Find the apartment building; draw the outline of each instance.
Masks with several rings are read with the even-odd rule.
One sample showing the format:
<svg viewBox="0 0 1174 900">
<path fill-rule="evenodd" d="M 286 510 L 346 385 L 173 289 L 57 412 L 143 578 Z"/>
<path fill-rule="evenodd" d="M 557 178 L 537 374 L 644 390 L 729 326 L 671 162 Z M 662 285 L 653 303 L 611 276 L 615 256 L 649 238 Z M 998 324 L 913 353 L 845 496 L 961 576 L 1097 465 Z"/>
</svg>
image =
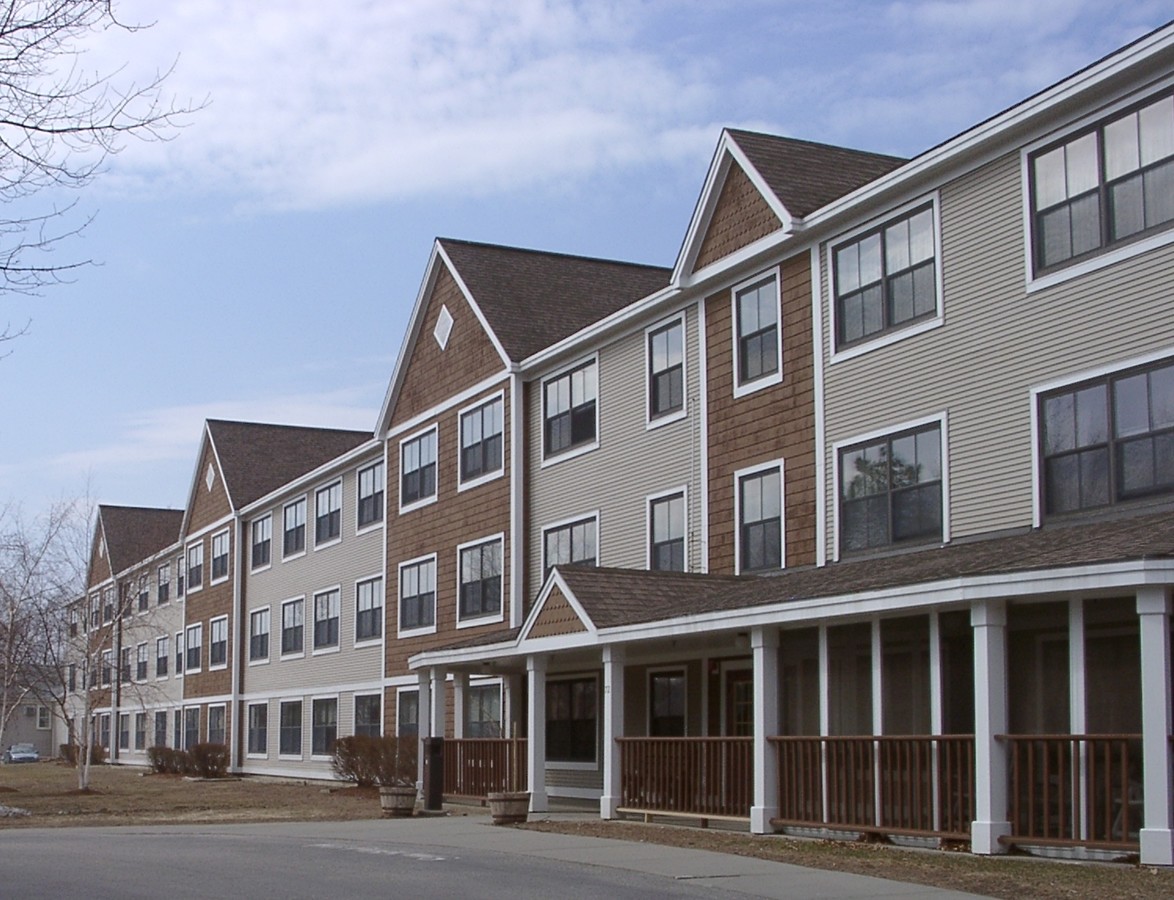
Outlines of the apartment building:
<svg viewBox="0 0 1174 900">
<path fill-rule="evenodd" d="M 1171 801 L 1171 592 L 1174 585 L 1174 151 L 1174 26 L 1166 26 L 911 160 L 738 130 L 723 131 L 672 269 L 443 239 L 435 242 L 373 433 L 208 422 L 178 534 L 121 565 L 93 564 L 88 607 L 96 634 L 115 623 L 102 612 L 123 582 L 182 556 L 187 592 L 174 640 L 185 649 L 180 743 L 223 738 L 239 771 L 327 775 L 330 738 L 359 731 L 445 737 L 445 793 L 467 796 L 524 785 L 537 811 L 553 796 L 598 799 L 605 818 L 634 813 L 745 821 L 753 832 L 876 833 L 914 841 L 966 840 L 979 854 L 1019 847 L 1087 854 L 1137 852 L 1145 863 L 1174 865 L 1174 805 Z M 103 692 L 98 713 L 124 714 Z"/>
</svg>

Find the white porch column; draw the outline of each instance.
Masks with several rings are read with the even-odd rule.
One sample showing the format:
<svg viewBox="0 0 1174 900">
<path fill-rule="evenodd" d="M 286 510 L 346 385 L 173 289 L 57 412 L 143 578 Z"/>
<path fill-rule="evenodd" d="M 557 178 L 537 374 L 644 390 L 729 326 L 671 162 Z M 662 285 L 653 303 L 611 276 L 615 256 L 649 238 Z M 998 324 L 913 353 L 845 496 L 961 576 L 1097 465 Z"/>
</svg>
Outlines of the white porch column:
<svg viewBox="0 0 1174 900">
<path fill-rule="evenodd" d="M 974 634 L 975 694 L 975 753 L 976 777 L 975 820 L 972 824 L 972 852 L 986 855 L 1006 852 L 998 838 L 1011 832 L 1007 806 L 1008 773 L 1005 747 L 995 740 L 995 735 L 1006 732 L 1008 721 L 1007 694 L 1007 660 L 1006 607 L 1004 601 L 982 601 L 971 608 L 971 622 Z"/>
<path fill-rule="evenodd" d="M 1144 822 L 1140 832 L 1140 862 L 1145 865 L 1174 865 L 1174 830 L 1172 826 L 1171 792 L 1174 788 L 1172 781 L 1169 737 L 1172 724 L 1171 694 L 1171 652 L 1169 622 L 1171 599 L 1167 589 L 1161 586 L 1145 586 L 1137 592 L 1137 609 L 1140 620 L 1144 789 Z"/>
<path fill-rule="evenodd" d="M 432 735 L 431 711 L 432 707 L 431 695 L 432 675 L 429 669 L 421 669 L 418 674 L 417 729 L 419 742 L 418 747 L 418 766 L 417 783 L 418 789 L 422 789 L 424 781 L 424 764 L 426 755 L 424 751 L 424 740 Z"/>
<path fill-rule="evenodd" d="M 453 678 L 454 695 L 453 714 L 453 739 L 460 739 L 464 737 L 465 709 L 466 692 L 469 684 L 469 675 L 465 672 L 455 672 Z"/>
<path fill-rule="evenodd" d="M 602 649 L 603 675 L 603 696 L 602 700 L 603 728 L 603 792 L 600 803 L 600 818 L 612 819 L 617 817 L 617 809 L 621 800 L 621 783 L 620 750 L 616 739 L 624 736 L 625 651 L 623 647 L 608 645 Z"/>
<path fill-rule="evenodd" d="M 431 723 L 430 736 L 445 737 L 445 672 L 439 668 L 431 668 L 430 715 Z"/>
<path fill-rule="evenodd" d="M 779 734 L 779 629 L 759 626 L 752 629 L 754 726 L 753 762 L 754 772 L 754 798 L 750 813 L 752 833 L 761 834 L 773 832 L 770 820 L 779 816 L 779 785 L 777 760 L 767 738 Z"/>
<path fill-rule="evenodd" d="M 545 780 L 546 749 L 545 744 L 545 713 L 546 659 L 544 655 L 529 655 L 527 659 L 528 693 L 528 734 L 527 749 L 528 781 L 530 793 L 530 812 L 545 812 L 548 808 Z"/>
</svg>

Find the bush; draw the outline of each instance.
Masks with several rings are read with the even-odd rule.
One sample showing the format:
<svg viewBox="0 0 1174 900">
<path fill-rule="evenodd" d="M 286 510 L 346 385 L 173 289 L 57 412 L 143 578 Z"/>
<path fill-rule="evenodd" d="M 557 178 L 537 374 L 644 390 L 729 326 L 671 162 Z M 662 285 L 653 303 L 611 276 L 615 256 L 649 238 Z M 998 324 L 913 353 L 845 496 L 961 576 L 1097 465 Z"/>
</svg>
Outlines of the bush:
<svg viewBox="0 0 1174 900">
<path fill-rule="evenodd" d="M 108 755 L 106 748 L 100 745 L 92 745 L 90 749 L 90 764 L 95 765 L 106 764 Z"/>
<path fill-rule="evenodd" d="M 152 769 L 157 774 L 186 774 L 191 766 L 189 755 L 185 751 L 164 746 L 154 746 L 148 749 L 148 759 Z"/>
<path fill-rule="evenodd" d="M 340 779 L 355 783 L 359 786 L 385 785 L 411 786 L 415 784 L 417 775 L 417 739 L 413 737 L 401 738 L 393 736 L 376 737 L 358 735 L 336 739 L 333 764 L 334 770 Z"/>
<path fill-rule="evenodd" d="M 227 775 L 229 760 L 228 748 L 224 744 L 216 743 L 201 743 L 196 745 L 185 755 L 190 756 L 193 772 L 188 772 L 203 778 L 221 778 Z"/>
<path fill-rule="evenodd" d="M 71 767 L 76 767 L 77 763 L 77 747 L 72 742 L 59 744 L 59 755 L 66 764 Z"/>
<path fill-rule="evenodd" d="M 72 767 L 76 767 L 78 763 L 78 749 L 76 745 L 72 743 L 59 744 L 60 755 L 67 765 Z M 107 760 L 107 752 L 105 748 L 99 745 L 92 745 L 90 749 L 90 765 L 105 764 Z"/>
</svg>

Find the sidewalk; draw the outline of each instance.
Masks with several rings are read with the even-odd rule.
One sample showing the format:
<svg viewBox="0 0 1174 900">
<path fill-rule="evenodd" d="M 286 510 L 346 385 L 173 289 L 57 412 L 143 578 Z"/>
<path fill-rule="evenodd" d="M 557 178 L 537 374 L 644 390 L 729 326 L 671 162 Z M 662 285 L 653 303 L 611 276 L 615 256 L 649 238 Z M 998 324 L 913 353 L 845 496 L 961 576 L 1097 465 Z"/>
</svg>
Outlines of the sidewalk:
<svg viewBox="0 0 1174 900">
<path fill-rule="evenodd" d="M 332 839 L 378 844 L 391 842 L 454 852 L 463 850 L 497 852 L 517 857 L 556 860 L 654 875 L 764 898 L 859 900 L 872 898 L 974 898 L 979 896 L 851 874 L 814 869 L 708 851 L 493 826 L 484 810 L 476 807 L 450 807 L 451 815 L 395 820 L 337 823 L 310 823 L 282 828 L 305 829 L 323 837 L 326 830 Z M 581 813 L 550 813 L 548 818 L 582 818 Z M 672 891 L 672 882 L 666 882 L 666 890 Z"/>
</svg>

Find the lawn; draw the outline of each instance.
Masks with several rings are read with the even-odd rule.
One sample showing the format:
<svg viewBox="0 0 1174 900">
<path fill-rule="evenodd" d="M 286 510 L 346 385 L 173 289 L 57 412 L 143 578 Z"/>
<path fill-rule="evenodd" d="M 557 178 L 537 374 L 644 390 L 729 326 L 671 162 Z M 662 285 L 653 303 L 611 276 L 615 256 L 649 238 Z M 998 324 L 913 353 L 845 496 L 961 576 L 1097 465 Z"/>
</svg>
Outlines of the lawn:
<svg viewBox="0 0 1174 900">
<path fill-rule="evenodd" d="M 1156 869 L 1127 863 L 1099 864 L 1054 862 L 1022 857 L 981 858 L 962 852 L 909 850 L 882 845 L 753 836 L 728 830 L 632 822 L 605 822 L 587 815 L 580 819 L 540 820 L 521 827 L 565 833 L 710 850 L 774 860 L 813 868 L 837 870 L 1017 900 L 1086 897 L 1133 898 L 1144 900 L 1174 897 L 1174 870 Z M 376 819 L 380 813 L 376 790 L 264 778 L 193 781 L 176 776 L 151 775 L 129 767 L 96 766 L 92 771 L 92 789 L 86 793 L 76 791 L 76 771 L 54 761 L 0 767 L 0 805 L 28 810 L 28 817 L 0 817 L 0 829 L 22 827 Z"/>
</svg>

